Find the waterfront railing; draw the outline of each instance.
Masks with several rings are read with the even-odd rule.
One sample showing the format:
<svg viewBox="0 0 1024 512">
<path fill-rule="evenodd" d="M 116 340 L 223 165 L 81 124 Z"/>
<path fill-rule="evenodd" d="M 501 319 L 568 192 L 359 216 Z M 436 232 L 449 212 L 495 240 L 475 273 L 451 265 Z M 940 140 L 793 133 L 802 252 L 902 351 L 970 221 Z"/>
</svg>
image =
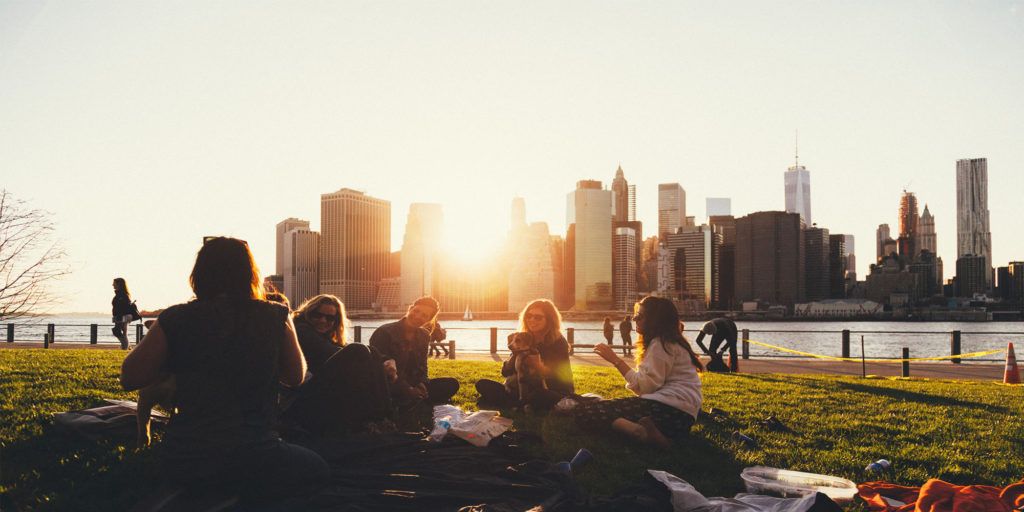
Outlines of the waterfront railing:
<svg viewBox="0 0 1024 512">
<path fill-rule="evenodd" d="M 923 343 L 913 344 L 915 356 L 921 357 L 922 345 L 930 346 L 925 355 L 934 357 L 937 352 L 936 341 L 948 340 L 948 351 L 941 349 L 941 357 L 953 364 L 959 364 L 969 357 L 976 362 L 998 362 L 1004 360 L 993 356 L 998 350 L 966 353 L 967 339 L 974 337 L 972 348 L 978 349 L 982 344 L 976 341 L 983 336 L 987 342 L 983 348 L 992 348 L 991 337 L 1012 341 L 1016 338 L 1024 346 L 1024 332 L 952 331 L 925 330 L 917 331 L 869 330 L 822 330 L 806 329 L 798 330 L 742 329 L 739 351 L 742 359 L 749 359 L 752 355 L 751 344 L 758 346 L 757 358 L 814 358 L 858 360 L 863 357 L 897 361 L 909 358 L 910 347 L 889 344 L 881 348 L 874 346 L 870 355 L 863 352 L 863 337 L 873 338 L 899 337 L 905 346 L 907 338 L 921 339 Z M 6 323 L 5 346 L 15 347 L 20 343 L 42 343 L 45 349 L 58 344 L 69 346 L 112 346 L 120 343 L 111 332 L 113 324 L 76 324 Z M 452 327 L 446 328 L 449 339 L 437 345 L 447 349 L 448 357 L 455 358 L 456 352 L 506 354 L 505 338 L 516 329 L 505 327 Z M 566 327 L 565 333 L 571 352 L 588 351 L 597 344 L 606 342 L 602 329 Z M 813 337 L 818 340 L 812 343 L 814 348 L 787 346 L 783 343 L 766 343 L 764 339 L 787 338 L 787 334 L 802 339 Z M 353 325 L 350 340 L 359 343 L 366 343 L 376 326 Z M 611 347 L 625 356 L 633 356 L 633 346 L 623 344 L 617 330 Z M 137 344 L 145 334 L 142 322 L 129 327 L 129 340 Z M 686 334 L 691 340 L 697 336 L 698 330 L 686 330 Z M 831 352 L 827 354 L 814 353 L 810 351 Z"/>
</svg>

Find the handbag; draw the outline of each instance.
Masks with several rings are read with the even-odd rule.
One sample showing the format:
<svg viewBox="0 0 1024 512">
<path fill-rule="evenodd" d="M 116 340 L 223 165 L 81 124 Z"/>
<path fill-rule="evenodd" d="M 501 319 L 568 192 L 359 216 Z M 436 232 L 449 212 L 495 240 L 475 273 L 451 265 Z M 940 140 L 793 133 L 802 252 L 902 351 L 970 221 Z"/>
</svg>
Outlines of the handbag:
<svg viewBox="0 0 1024 512">
<path fill-rule="evenodd" d="M 131 313 L 131 320 L 134 321 L 141 320 L 142 317 L 137 306 L 135 302 L 132 301 L 130 315 Z"/>
</svg>

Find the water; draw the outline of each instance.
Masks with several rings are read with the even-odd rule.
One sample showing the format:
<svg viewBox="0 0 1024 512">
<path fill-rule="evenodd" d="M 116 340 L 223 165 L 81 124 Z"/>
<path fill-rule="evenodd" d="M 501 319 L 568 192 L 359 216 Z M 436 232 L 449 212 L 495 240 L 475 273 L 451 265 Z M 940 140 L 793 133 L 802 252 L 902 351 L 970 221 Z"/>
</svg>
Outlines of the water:
<svg viewBox="0 0 1024 512">
<path fill-rule="evenodd" d="M 1007 342 L 1012 341 L 1019 347 L 1024 347 L 1024 323 L 1014 322 L 767 322 L 745 321 L 737 324 L 740 329 L 750 329 L 749 339 L 803 352 L 836 357 L 841 356 L 841 331 L 848 328 L 851 332 L 850 357 L 859 358 L 861 354 L 860 341 L 864 335 L 864 351 L 867 358 L 899 358 L 903 347 L 909 347 L 911 358 L 950 356 L 950 331 L 961 330 L 961 353 L 1006 349 Z M 113 326 L 108 316 L 50 316 L 15 320 L 15 341 L 42 342 L 47 323 L 54 323 L 56 342 L 89 343 L 89 324 L 98 324 L 98 344 L 119 344 L 110 331 Z M 490 346 L 490 327 L 497 328 L 499 351 L 505 351 L 507 335 L 518 327 L 518 320 L 443 321 L 442 325 L 447 330 L 448 338 L 456 340 L 456 350 L 487 351 Z M 601 320 L 588 321 L 567 321 L 563 326 L 575 328 L 575 342 L 579 344 L 594 344 L 604 342 Z M 361 326 L 361 338 L 364 343 L 368 341 L 373 329 L 392 320 L 360 320 L 352 320 L 353 325 Z M 797 355 L 760 346 L 752 343 L 749 350 L 752 357 L 788 357 Z M 1000 362 L 1005 360 L 1004 354 L 995 354 L 979 358 L 965 359 L 964 362 Z M 686 324 L 685 334 L 692 340 L 696 338 L 701 322 L 693 321 Z M 5 321 L 0 327 L 0 340 L 6 340 L 7 329 Z M 129 330 L 129 338 L 134 341 L 136 321 Z M 354 339 L 354 330 L 348 329 L 348 340 Z M 621 343 L 616 327 L 615 344 Z"/>
</svg>

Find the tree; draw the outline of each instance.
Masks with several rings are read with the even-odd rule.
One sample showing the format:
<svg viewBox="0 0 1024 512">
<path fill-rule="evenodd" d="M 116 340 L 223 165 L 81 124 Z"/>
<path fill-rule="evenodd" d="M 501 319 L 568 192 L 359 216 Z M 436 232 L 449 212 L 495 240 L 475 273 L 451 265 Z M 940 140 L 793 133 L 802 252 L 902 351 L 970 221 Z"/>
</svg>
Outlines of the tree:
<svg viewBox="0 0 1024 512">
<path fill-rule="evenodd" d="M 30 208 L 25 202 L 11 197 L 6 190 L 0 188 L 0 319 L 15 318 L 42 310 L 57 303 L 58 299 L 49 292 L 48 286 L 71 272 L 64 261 L 66 254 L 54 237 L 54 228 L 48 212 Z"/>
</svg>

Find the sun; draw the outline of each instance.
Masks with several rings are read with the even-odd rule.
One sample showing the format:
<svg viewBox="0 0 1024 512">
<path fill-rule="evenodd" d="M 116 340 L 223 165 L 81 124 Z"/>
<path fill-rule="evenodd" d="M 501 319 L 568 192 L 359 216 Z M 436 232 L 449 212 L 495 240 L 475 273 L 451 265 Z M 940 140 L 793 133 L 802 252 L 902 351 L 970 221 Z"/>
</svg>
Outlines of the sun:
<svg viewBox="0 0 1024 512">
<path fill-rule="evenodd" d="M 444 259 L 450 263 L 456 263 L 474 265 L 485 265 L 489 261 L 495 261 L 506 244 L 508 233 L 506 222 L 495 216 L 469 216 L 447 216 L 444 221 L 444 230 L 440 246 Z"/>
</svg>

